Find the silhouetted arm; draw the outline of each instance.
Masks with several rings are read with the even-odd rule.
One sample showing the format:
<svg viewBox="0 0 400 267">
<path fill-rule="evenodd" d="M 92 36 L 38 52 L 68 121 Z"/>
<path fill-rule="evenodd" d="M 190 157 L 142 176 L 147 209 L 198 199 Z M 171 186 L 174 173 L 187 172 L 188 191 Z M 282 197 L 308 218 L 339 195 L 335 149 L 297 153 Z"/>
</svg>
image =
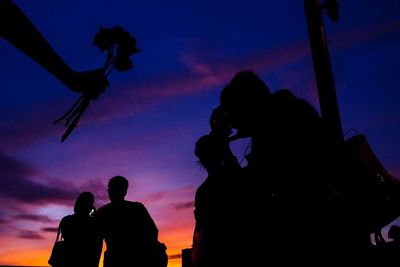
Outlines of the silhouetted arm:
<svg viewBox="0 0 400 267">
<path fill-rule="evenodd" d="M 143 222 L 144 229 L 143 230 L 148 238 L 147 240 L 150 242 L 153 242 L 154 240 L 158 240 L 158 229 L 154 221 L 148 211 L 142 203 L 136 202 L 141 210 L 142 211 L 140 211 Z"/>
<path fill-rule="evenodd" d="M 87 92 L 95 98 L 109 85 L 104 75 L 103 69 L 99 69 L 91 71 L 81 72 L 76 72 L 70 68 L 58 54 L 54 50 L 40 32 L 36 28 L 25 14 L 10 0 L 0 0 L 0 36 L 27 55 L 57 78 L 73 91 L 80 92 Z"/>
</svg>

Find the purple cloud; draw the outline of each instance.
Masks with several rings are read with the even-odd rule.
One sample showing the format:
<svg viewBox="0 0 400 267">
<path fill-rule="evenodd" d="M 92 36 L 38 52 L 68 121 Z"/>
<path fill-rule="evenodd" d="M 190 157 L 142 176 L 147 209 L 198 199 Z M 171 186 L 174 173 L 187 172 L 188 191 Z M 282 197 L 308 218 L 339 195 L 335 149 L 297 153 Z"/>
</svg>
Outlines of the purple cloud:
<svg viewBox="0 0 400 267">
<path fill-rule="evenodd" d="M 173 209 L 177 212 L 179 212 L 189 210 L 194 208 L 194 202 L 192 201 L 189 202 L 179 203 L 172 204 Z"/>
<path fill-rule="evenodd" d="M 170 192 L 166 191 L 157 191 L 159 192 L 155 192 L 148 195 L 143 201 L 146 202 L 156 202 L 161 200 Z"/>
<path fill-rule="evenodd" d="M 44 227 L 40 229 L 42 230 L 41 231 L 45 232 L 56 233 L 58 231 L 58 227 Z"/>
<path fill-rule="evenodd" d="M 4 154 L 0 154 L 0 198 L 9 199 L 31 204 L 38 204 L 52 201 L 62 203 L 75 198 L 78 193 L 75 188 L 66 188 L 62 186 L 52 186 L 41 184 L 30 179 L 30 178 L 39 174 L 40 172 L 33 167 Z"/>
<path fill-rule="evenodd" d="M 19 238 L 23 239 L 40 240 L 44 239 L 45 238 L 34 231 L 28 230 L 21 230 L 19 234 L 18 235 Z"/>
<path fill-rule="evenodd" d="M 52 223 L 55 221 L 47 216 L 31 214 L 21 214 L 13 217 L 16 220 L 26 221 L 30 221 L 46 223 Z"/>
</svg>

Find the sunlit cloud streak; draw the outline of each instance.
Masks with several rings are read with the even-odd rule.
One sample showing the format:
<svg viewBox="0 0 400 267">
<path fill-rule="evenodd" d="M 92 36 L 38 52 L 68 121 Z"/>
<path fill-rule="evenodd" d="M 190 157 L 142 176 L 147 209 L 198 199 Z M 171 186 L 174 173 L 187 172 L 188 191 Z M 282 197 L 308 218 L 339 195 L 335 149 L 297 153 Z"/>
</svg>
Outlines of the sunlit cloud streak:
<svg viewBox="0 0 400 267">
<path fill-rule="evenodd" d="M 182 61 L 188 68 L 186 73 L 178 73 L 174 76 L 169 76 L 164 78 L 158 77 L 151 80 L 157 82 L 148 82 L 131 87 L 121 88 L 115 88 L 119 91 L 119 95 L 110 97 L 98 106 L 102 106 L 93 113 L 97 120 L 104 121 L 115 118 L 121 117 L 132 116 L 142 111 L 152 107 L 170 98 L 179 96 L 192 95 L 205 90 L 211 90 L 217 87 L 223 86 L 238 70 L 245 69 L 255 70 L 259 73 L 266 73 L 272 71 L 277 71 L 287 65 L 289 65 L 310 56 L 309 44 L 306 42 L 300 42 L 287 46 L 279 47 L 265 51 L 258 51 L 254 54 L 249 54 L 245 57 L 224 62 L 206 62 L 203 57 L 192 55 L 182 55 Z M 333 48 L 337 49 L 341 49 L 364 43 L 391 34 L 400 32 L 400 22 L 396 21 L 359 29 L 351 29 L 347 33 L 331 37 L 333 41 Z"/>
<path fill-rule="evenodd" d="M 169 254 L 168 259 L 181 259 L 182 258 L 182 254 L 172 254 L 174 255 L 170 255 Z"/>
<path fill-rule="evenodd" d="M 293 62 L 304 56 L 307 53 L 305 47 L 292 47 L 285 50 L 281 49 L 262 55 L 253 55 L 248 58 L 239 59 L 234 62 L 221 63 L 216 65 L 197 62 L 197 59 L 193 56 L 186 55 L 181 58 L 188 69 L 186 73 L 178 73 L 173 76 L 162 78 L 161 77 L 152 79 L 157 82 L 149 82 L 145 84 L 140 84 L 133 87 L 120 88 L 116 88 L 118 95 L 113 95 L 98 104 L 95 111 L 91 114 L 94 118 L 88 118 L 89 121 L 94 120 L 101 122 L 105 122 L 113 119 L 133 116 L 174 97 L 189 96 L 208 90 L 212 90 L 216 87 L 220 87 L 225 83 L 240 69 L 252 69 L 261 72 L 274 68 L 285 63 Z"/>
</svg>

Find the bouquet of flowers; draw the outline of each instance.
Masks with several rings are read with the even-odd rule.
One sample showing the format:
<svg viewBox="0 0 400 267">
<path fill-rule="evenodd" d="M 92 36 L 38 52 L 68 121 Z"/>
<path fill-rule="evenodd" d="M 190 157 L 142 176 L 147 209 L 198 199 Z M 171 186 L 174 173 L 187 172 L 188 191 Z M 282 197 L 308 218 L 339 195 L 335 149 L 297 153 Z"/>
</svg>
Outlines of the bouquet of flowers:
<svg viewBox="0 0 400 267">
<path fill-rule="evenodd" d="M 107 77 L 114 69 L 119 72 L 129 71 L 133 67 L 133 63 L 129 56 L 141 51 L 141 50 L 136 47 L 136 39 L 127 32 L 121 26 L 116 26 L 112 28 L 107 28 L 101 27 L 99 32 L 94 37 L 93 45 L 99 48 L 101 52 L 106 53 L 106 59 L 102 70 L 105 77 Z M 88 107 L 91 101 L 97 99 L 99 94 L 87 93 L 82 93 L 82 94 L 69 110 L 61 117 L 53 122 L 56 124 L 65 119 L 65 126 L 67 129 L 61 138 L 62 142 L 66 140 L 66 139 L 77 126 L 79 120 Z"/>
</svg>

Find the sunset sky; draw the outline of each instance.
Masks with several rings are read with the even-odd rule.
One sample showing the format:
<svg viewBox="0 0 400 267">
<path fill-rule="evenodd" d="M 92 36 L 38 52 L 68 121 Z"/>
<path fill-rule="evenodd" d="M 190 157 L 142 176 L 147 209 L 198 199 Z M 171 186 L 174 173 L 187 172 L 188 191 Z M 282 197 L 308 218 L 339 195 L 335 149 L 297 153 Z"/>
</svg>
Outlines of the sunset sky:
<svg viewBox="0 0 400 267">
<path fill-rule="evenodd" d="M 193 153 L 194 143 L 200 136 L 209 132 L 208 120 L 212 108 L 218 105 L 220 91 L 235 73 L 243 69 L 251 69 L 259 74 L 273 91 L 283 88 L 291 89 L 296 95 L 307 100 L 319 111 L 318 101 L 303 5 L 303 1 L 276 1 L 254 0 L 241 1 L 123 0 L 14 0 L 33 22 L 63 59 L 75 70 L 81 71 L 102 67 L 106 56 L 91 44 L 100 27 L 121 26 L 137 38 L 137 46 L 144 51 L 133 56 L 135 67 L 127 72 L 114 72 L 109 76 L 110 86 L 98 100 L 93 102 L 81 120 L 78 127 L 63 144 L 60 139 L 65 129 L 61 124 L 55 125 L 51 123 L 65 112 L 80 95 L 71 91 L 45 70 L 3 39 L 0 39 L 0 115 L 0 265 L 46 265 L 60 219 L 65 215 L 72 214 L 74 201 L 81 191 L 92 191 L 96 198 L 96 208 L 107 203 L 107 180 L 114 175 L 123 175 L 129 179 L 130 185 L 127 199 L 144 203 L 159 228 L 159 239 L 166 244 L 171 257 L 169 267 L 181 266 L 179 255 L 182 249 L 190 247 L 194 225 L 193 204 L 195 191 L 206 176 L 206 172 L 200 168 Z M 366 135 L 370 144 L 385 167 L 395 176 L 400 177 L 400 0 L 353 0 L 340 2 L 339 24 L 324 18 L 344 132 L 353 129 Z M 243 159 L 248 140 L 233 143 L 233 148 L 239 160 Z"/>
</svg>

